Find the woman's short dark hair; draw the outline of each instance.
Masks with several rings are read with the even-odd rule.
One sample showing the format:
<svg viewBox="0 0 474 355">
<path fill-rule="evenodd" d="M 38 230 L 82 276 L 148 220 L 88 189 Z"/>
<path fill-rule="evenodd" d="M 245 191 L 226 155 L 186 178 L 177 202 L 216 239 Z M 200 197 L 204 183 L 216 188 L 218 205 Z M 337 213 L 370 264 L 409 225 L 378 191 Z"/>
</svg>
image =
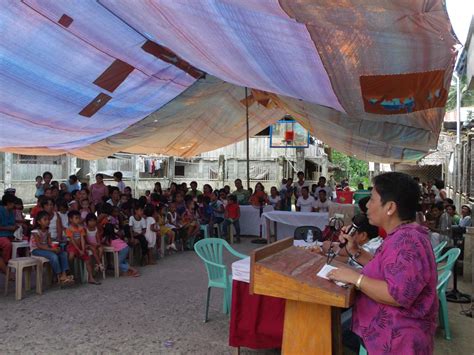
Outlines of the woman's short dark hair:
<svg viewBox="0 0 474 355">
<path fill-rule="evenodd" d="M 406 174 L 398 172 L 390 172 L 388 173 L 380 174 L 373 179 L 374 187 L 380 196 L 382 204 L 383 205 L 392 200 L 397 206 L 398 215 L 401 220 L 414 220 L 416 215 L 416 208 L 420 198 L 420 190 L 418 185 L 412 177 Z"/>
</svg>

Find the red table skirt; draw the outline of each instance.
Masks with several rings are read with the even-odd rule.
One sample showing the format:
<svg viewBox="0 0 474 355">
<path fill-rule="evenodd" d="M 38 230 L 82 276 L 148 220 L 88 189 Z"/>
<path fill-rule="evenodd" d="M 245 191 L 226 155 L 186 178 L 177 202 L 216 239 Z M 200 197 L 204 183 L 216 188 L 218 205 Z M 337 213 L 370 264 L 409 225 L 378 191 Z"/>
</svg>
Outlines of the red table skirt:
<svg viewBox="0 0 474 355">
<path fill-rule="evenodd" d="M 268 296 L 254 295 L 249 294 L 249 283 L 233 280 L 232 301 L 230 324 L 229 345 L 235 347 L 245 347 L 255 349 L 266 349 L 281 348 L 282 343 L 283 327 L 285 308 L 285 300 Z"/>
</svg>

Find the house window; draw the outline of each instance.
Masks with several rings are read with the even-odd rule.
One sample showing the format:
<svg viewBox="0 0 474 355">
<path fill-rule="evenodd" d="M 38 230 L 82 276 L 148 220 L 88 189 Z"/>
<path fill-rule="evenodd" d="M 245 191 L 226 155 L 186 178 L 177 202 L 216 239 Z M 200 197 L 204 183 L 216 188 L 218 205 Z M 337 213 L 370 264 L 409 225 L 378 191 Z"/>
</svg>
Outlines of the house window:
<svg viewBox="0 0 474 355">
<path fill-rule="evenodd" d="M 43 156 L 29 155 L 15 154 L 14 157 L 14 163 L 19 164 L 45 164 L 60 165 L 61 163 L 61 156 Z"/>
<path fill-rule="evenodd" d="M 175 176 L 184 177 L 185 175 L 185 166 L 181 166 L 177 165 L 175 167 Z"/>
</svg>

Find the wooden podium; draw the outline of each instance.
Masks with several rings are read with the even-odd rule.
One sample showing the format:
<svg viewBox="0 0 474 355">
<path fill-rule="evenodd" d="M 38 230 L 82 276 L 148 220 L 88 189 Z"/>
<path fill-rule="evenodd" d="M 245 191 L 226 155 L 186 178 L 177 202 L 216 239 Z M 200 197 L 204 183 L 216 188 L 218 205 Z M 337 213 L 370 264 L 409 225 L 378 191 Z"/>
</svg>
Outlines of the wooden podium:
<svg viewBox="0 0 474 355">
<path fill-rule="evenodd" d="M 353 285 L 346 288 L 340 287 L 333 283 L 316 275 L 326 262 L 326 258 L 311 251 L 293 246 L 293 238 L 288 238 L 255 250 L 251 255 L 250 293 L 271 296 L 286 299 L 282 352 L 284 354 L 342 354 L 341 329 L 340 310 L 351 306 L 354 300 L 355 292 Z M 332 262 L 336 267 L 342 263 Z"/>
</svg>

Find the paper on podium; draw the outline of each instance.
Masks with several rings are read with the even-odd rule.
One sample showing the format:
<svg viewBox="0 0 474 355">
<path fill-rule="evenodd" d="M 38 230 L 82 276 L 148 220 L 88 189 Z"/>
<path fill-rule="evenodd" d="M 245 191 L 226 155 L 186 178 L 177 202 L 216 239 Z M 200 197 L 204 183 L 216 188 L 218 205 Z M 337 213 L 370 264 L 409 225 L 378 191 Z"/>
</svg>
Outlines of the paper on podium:
<svg viewBox="0 0 474 355">
<path fill-rule="evenodd" d="M 339 268 L 329 265 L 330 264 L 325 264 L 318 273 L 317 276 L 331 281 L 327 276 L 328 273 L 333 270 Z M 341 287 L 346 286 L 346 284 L 342 282 L 334 281 L 334 283 Z"/>
</svg>

